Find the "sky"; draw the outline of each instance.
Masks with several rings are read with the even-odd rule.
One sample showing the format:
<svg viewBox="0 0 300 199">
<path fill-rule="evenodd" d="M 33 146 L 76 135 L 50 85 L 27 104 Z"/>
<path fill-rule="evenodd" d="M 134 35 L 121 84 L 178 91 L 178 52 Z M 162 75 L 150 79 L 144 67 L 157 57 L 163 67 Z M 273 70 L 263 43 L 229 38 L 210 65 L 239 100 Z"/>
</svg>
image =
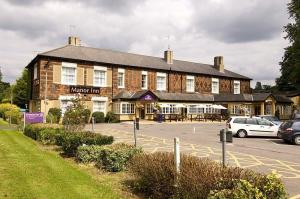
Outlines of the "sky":
<svg viewBox="0 0 300 199">
<path fill-rule="evenodd" d="M 284 38 L 285 34 L 283 28 L 289 21 L 286 5 L 289 0 L 42 0 L 0 0 L 0 65 L 4 80 L 12 83 L 20 76 L 23 69 L 37 54 L 43 52 L 66 45 L 68 36 L 72 35 L 80 37 L 82 45 L 99 48 L 104 48 L 153 56 L 163 57 L 163 51 L 170 47 L 174 53 L 174 59 L 190 61 L 209 64 L 213 64 L 214 56 L 223 56 L 225 68 L 249 77 L 253 79 L 251 86 L 255 85 L 256 81 L 260 81 L 264 84 L 274 84 L 274 79 L 280 75 L 280 68 L 279 63 L 282 59 L 284 48 L 290 44 Z"/>
</svg>

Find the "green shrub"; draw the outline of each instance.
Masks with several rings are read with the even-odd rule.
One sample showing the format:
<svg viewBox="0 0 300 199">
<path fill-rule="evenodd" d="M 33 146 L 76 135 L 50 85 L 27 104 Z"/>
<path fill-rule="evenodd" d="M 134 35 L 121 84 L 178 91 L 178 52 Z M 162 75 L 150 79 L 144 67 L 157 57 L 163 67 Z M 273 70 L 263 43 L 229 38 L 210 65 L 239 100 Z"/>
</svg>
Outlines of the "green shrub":
<svg viewBox="0 0 300 199">
<path fill-rule="evenodd" d="M 84 109 L 82 114 L 84 118 L 85 123 L 89 123 L 90 119 L 91 113 L 90 109 Z"/>
<path fill-rule="evenodd" d="M 46 122 L 49 123 L 59 123 L 59 121 L 57 117 L 57 116 L 49 114 L 46 116 Z"/>
<path fill-rule="evenodd" d="M 4 113 L 6 119 L 7 118 L 11 118 L 11 123 L 14 124 L 21 124 L 22 118 L 22 112 L 21 114 L 20 109 L 11 109 L 13 110 L 9 110 Z"/>
<path fill-rule="evenodd" d="M 94 117 L 95 123 L 101 123 L 105 122 L 105 116 L 103 112 L 93 112 L 92 117 Z"/>
<path fill-rule="evenodd" d="M 119 121 L 116 116 L 113 112 L 107 112 L 106 114 L 105 121 L 109 123 L 114 123 L 119 122 Z"/>
<path fill-rule="evenodd" d="M 52 122 L 54 123 L 59 123 L 60 120 L 62 115 L 62 112 L 60 108 L 50 108 L 48 112 L 48 115 L 52 115 L 52 119 L 53 117 Z M 54 121 L 55 118 L 55 122 Z"/>
<path fill-rule="evenodd" d="M 17 110 L 21 109 L 17 106 L 13 104 L 7 103 L 3 103 L 1 104 L 0 105 L 0 114 L 3 119 L 6 120 L 7 118 L 5 114 L 5 112 L 7 112 L 13 110 Z"/>
<path fill-rule="evenodd" d="M 52 145 L 56 144 L 56 136 L 61 133 L 61 129 L 57 129 L 47 128 L 42 130 L 37 133 L 37 140 L 41 142 L 42 144 L 47 145 Z"/>
<path fill-rule="evenodd" d="M 35 140 L 37 140 L 37 139 L 39 135 L 40 131 L 47 129 L 59 129 L 61 130 L 62 128 L 63 127 L 57 124 L 45 124 L 41 123 L 39 124 L 28 124 L 25 126 L 24 133 L 25 135 Z"/>
<path fill-rule="evenodd" d="M 76 155 L 76 160 L 79 162 L 85 163 L 96 162 L 99 157 L 100 153 L 104 146 L 94 145 L 89 145 L 91 146 L 85 145 L 87 146 L 82 146 L 78 147 L 78 149 Z"/>
<path fill-rule="evenodd" d="M 147 195 L 153 198 L 170 198 L 174 197 L 179 198 L 207 198 L 208 196 L 218 198 L 231 198 L 232 194 L 237 194 L 239 198 L 243 198 L 243 190 L 249 189 L 248 195 L 262 196 L 268 198 L 280 199 L 286 196 L 283 185 L 279 178 L 256 173 L 252 171 L 239 168 L 229 167 L 223 167 L 220 164 L 208 159 L 200 159 L 196 157 L 184 155 L 181 156 L 181 161 L 180 174 L 176 175 L 174 168 L 174 157 L 172 153 L 155 153 L 151 154 L 141 154 L 134 157 L 131 162 L 129 168 L 130 173 L 135 177 L 135 188 L 143 192 Z M 177 175 L 177 186 L 175 187 L 175 181 Z M 240 190 L 234 190 L 238 185 Z M 244 197 L 248 199 L 253 197 Z"/>
<path fill-rule="evenodd" d="M 99 158 L 97 161 L 97 166 L 104 169 L 108 171 L 114 172 L 123 171 L 126 167 L 128 163 L 128 161 L 132 159 L 135 155 L 142 152 L 143 151 L 139 148 L 135 148 L 134 146 L 125 144 L 124 143 L 114 144 L 116 145 L 107 146 L 102 148 L 100 153 Z"/>
<path fill-rule="evenodd" d="M 62 148 L 65 154 L 69 156 L 75 156 L 77 151 L 78 147 L 84 144 L 87 145 L 103 145 L 112 144 L 113 140 L 114 140 L 112 136 L 107 136 L 90 132 L 67 132 L 61 135 L 63 135 L 61 142 Z"/>
</svg>

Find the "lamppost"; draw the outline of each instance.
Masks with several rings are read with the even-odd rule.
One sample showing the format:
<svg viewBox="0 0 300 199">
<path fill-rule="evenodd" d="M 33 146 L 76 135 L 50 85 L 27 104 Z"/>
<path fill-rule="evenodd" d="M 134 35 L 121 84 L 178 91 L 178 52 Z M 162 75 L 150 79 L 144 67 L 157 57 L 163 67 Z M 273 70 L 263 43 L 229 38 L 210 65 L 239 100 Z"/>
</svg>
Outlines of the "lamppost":
<svg viewBox="0 0 300 199">
<path fill-rule="evenodd" d="M 45 82 L 44 97 L 44 123 L 46 123 L 47 105 L 48 103 L 47 99 L 47 95 L 48 81 L 47 83 L 48 79 L 48 75 L 49 61 L 48 61 L 44 67 L 46 73 L 45 74 Z"/>
</svg>

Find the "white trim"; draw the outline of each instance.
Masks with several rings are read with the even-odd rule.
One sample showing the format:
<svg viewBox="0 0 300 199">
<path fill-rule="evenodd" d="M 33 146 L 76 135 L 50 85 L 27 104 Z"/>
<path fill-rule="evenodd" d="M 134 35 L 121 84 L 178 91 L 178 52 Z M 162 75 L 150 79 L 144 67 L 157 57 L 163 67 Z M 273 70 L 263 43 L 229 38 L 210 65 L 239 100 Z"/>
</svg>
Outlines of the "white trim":
<svg viewBox="0 0 300 199">
<path fill-rule="evenodd" d="M 148 71 L 142 71 L 142 75 L 148 75 Z"/>
<path fill-rule="evenodd" d="M 62 67 L 68 67 L 77 68 L 77 64 L 75 63 L 66 62 L 62 62 Z"/>
<path fill-rule="evenodd" d="M 187 75 L 186 78 L 189 79 L 195 80 L 193 79 L 195 79 L 194 76 L 191 75 Z"/>
<path fill-rule="evenodd" d="M 118 68 L 118 72 L 123 73 L 125 73 L 125 69 L 123 68 Z"/>
<path fill-rule="evenodd" d="M 75 98 L 75 96 L 68 96 L 60 95 L 58 99 L 61 100 L 71 100 Z"/>
<path fill-rule="evenodd" d="M 158 75 L 156 76 L 165 77 L 167 76 L 166 73 L 159 72 L 155 73 Z"/>
<path fill-rule="evenodd" d="M 94 70 L 107 71 L 107 67 L 101 66 L 94 66 Z"/>
<path fill-rule="evenodd" d="M 188 80 L 192 80 L 193 82 L 193 86 L 192 90 L 189 90 L 188 85 L 188 81 L 186 81 L 186 91 L 189 92 L 195 92 L 195 77 L 190 75 L 187 75 L 186 78 Z"/>
<path fill-rule="evenodd" d="M 93 101 L 108 101 L 108 97 L 102 97 L 94 96 L 90 99 Z"/>
<path fill-rule="evenodd" d="M 219 79 L 217 78 L 212 78 L 212 82 L 219 82 Z"/>
<path fill-rule="evenodd" d="M 212 78 L 211 88 L 211 92 L 214 94 L 218 94 L 219 92 L 219 86 L 220 88 L 219 84 L 219 79 L 217 78 Z M 216 82 L 218 83 L 218 86 L 216 91 L 213 90 L 213 83 Z"/>
<path fill-rule="evenodd" d="M 233 90 L 234 94 L 240 94 L 240 89 L 241 91 L 240 86 L 240 81 L 238 80 L 234 80 Z M 235 87 L 236 83 L 238 86 L 238 92 L 235 92 Z"/>
<path fill-rule="evenodd" d="M 148 89 L 148 72 L 146 71 L 142 71 L 142 74 L 141 79 L 142 81 L 142 76 L 145 75 L 146 77 L 145 84 L 146 86 L 145 87 L 141 87 L 141 89 L 146 90 Z"/>
</svg>

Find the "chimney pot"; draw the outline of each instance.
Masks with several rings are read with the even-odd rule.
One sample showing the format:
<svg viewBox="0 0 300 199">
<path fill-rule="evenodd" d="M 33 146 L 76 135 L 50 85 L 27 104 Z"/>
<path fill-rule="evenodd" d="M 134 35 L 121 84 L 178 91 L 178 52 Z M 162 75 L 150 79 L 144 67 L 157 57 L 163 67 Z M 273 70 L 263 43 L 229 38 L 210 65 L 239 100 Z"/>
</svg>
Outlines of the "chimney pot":
<svg viewBox="0 0 300 199">
<path fill-rule="evenodd" d="M 224 63 L 223 56 L 217 56 L 215 57 L 214 58 L 214 65 L 218 71 L 224 73 Z"/>
<path fill-rule="evenodd" d="M 80 38 L 78 37 L 73 36 L 69 36 L 68 39 L 68 44 L 71 45 L 76 46 L 80 46 Z"/>
<path fill-rule="evenodd" d="M 164 59 L 167 63 L 168 64 L 173 64 L 173 50 L 172 52 L 169 48 L 168 50 L 164 51 Z"/>
</svg>

